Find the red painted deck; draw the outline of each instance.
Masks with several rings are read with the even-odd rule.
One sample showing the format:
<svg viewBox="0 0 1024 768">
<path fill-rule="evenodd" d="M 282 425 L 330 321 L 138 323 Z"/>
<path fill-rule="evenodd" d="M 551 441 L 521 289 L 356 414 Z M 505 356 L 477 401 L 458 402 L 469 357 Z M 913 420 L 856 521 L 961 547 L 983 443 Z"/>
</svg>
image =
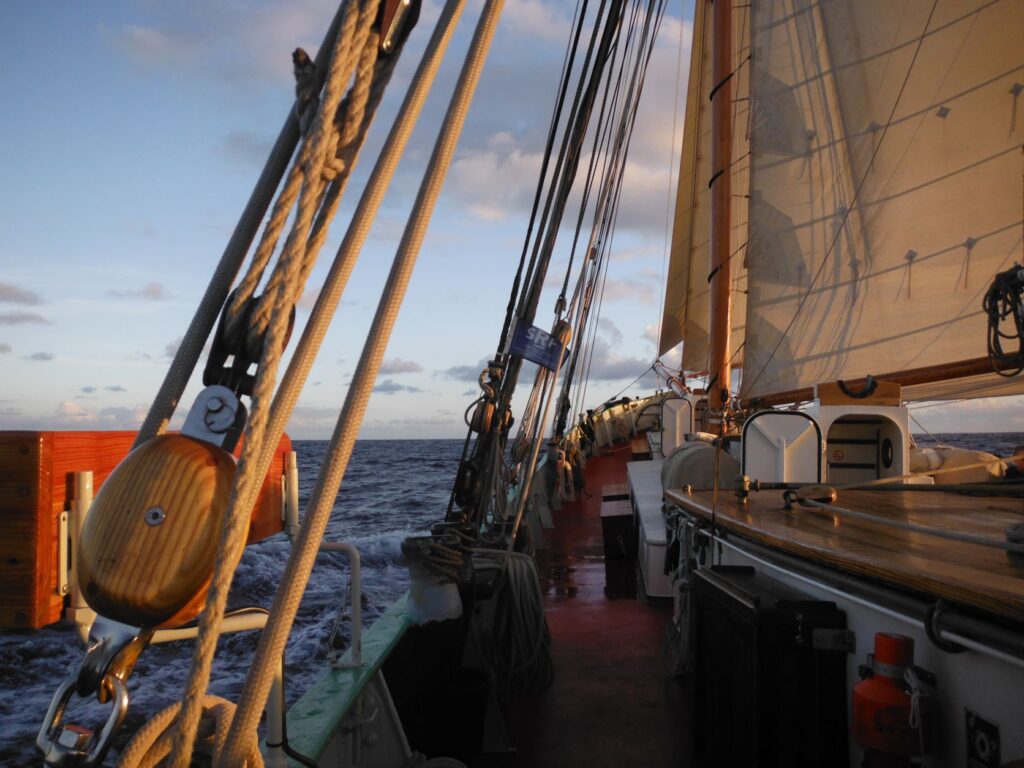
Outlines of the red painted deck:
<svg viewBox="0 0 1024 768">
<path fill-rule="evenodd" d="M 600 513 L 602 485 L 626 481 L 626 464 L 632 456 L 628 442 L 615 450 L 587 461 L 587 489 L 590 494 L 554 513 L 555 529 L 545 531 L 548 549 L 538 553 L 538 566 L 545 595 L 556 678 L 552 687 L 541 696 L 514 702 L 507 716 L 509 735 L 517 751 L 513 759 L 491 759 L 488 765 L 510 765 L 537 768 L 571 767 L 686 766 L 692 740 L 687 726 L 689 719 L 684 684 L 668 676 L 662 650 L 671 607 L 643 605 L 630 595 L 617 597 L 606 595 L 606 574 Z M 615 585 L 609 593 L 622 595 L 621 583 L 632 584 L 631 561 L 609 561 L 609 574 Z"/>
</svg>

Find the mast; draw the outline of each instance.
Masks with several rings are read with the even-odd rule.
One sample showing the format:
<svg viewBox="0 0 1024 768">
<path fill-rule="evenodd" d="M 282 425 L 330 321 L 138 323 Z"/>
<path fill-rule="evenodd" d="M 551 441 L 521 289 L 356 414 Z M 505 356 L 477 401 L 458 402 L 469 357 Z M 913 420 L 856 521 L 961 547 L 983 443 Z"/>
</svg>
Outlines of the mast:
<svg viewBox="0 0 1024 768">
<path fill-rule="evenodd" d="M 712 92 L 711 187 L 710 287 L 709 370 L 709 406 L 712 413 L 721 412 L 727 400 L 730 383 L 730 344 L 731 296 L 730 237 L 732 126 L 732 9 L 731 0 L 717 0 L 713 5 L 712 32 Z M 723 418 L 718 431 L 724 433 L 725 426 Z"/>
</svg>

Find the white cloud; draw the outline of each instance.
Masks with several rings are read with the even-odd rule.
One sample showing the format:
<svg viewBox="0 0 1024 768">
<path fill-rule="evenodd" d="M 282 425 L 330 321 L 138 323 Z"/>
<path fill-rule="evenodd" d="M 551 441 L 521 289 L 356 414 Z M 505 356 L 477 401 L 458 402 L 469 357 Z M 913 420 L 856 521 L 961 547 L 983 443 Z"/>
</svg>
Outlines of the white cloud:
<svg viewBox="0 0 1024 768">
<path fill-rule="evenodd" d="M 389 378 L 375 385 L 372 391 L 374 392 L 388 395 L 403 392 L 416 393 L 424 391 L 414 386 L 401 384 Z"/>
<path fill-rule="evenodd" d="M 0 282 L 0 302 L 14 303 L 34 305 L 41 302 L 40 297 L 36 293 L 5 282 Z"/>
<path fill-rule="evenodd" d="M 48 320 L 38 313 L 29 311 L 16 310 L 11 312 L 0 313 L 0 325 L 46 324 L 50 324 Z"/>
<path fill-rule="evenodd" d="M 169 297 L 167 290 L 160 282 L 152 281 L 137 289 L 111 289 L 107 292 L 111 297 L 122 299 L 141 299 L 149 301 L 161 301 Z"/>
<path fill-rule="evenodd" d="M 408 361 L 396 357 L 382 362 L 379 371 L 379 375 L 390 375 L 419 372 L 423 371 L 422 366 L 414 361 Z"/>
</svg>

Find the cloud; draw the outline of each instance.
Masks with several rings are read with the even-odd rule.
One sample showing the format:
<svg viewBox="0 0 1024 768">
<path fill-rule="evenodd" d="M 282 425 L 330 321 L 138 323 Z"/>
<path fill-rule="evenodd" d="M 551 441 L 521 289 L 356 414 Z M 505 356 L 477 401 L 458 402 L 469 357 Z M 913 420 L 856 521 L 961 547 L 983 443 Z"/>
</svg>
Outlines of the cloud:
<svg viewBox="0 0 1024 768">
<path fill-rule="evenodd" d="M 166 345 L 164 350 L 166 358 L 173 358 L 176 354 L 183 340 L 183 336 L 182 336 Z"/>
<path fill-rule="evenodd" d="M 657 300 L 654 287 L 650 283 L 631 278 L 609 278 L 604 282 L 603 301 L 635 301 L 652 306 Z"/>
<path fill-rule="evenodd" d="M 143 351 L 139 350 L 135 350 L 128 354 L 128 359 L 132 361 L 148 361 L 153 359 L 152 355 Z"/>
<path fill-rule="evenodd" d="M 377 384 L 372 391 L 384 394 L 395 394 L 401 392 L 417 393 L 424 391 L 419 388 L 413 386 L 400 384 L 392 379 L 387 379 Z"/>
<path fill-rule="evenodd" d="M 407 361 L 397 357 L 389 360 L 384 360 L 381 365 L 379 371 L 379 375 L 391 375 L 407 373 L 421 372 L 423 369 L 421 365 L 413 361 Z"/>
<path fill-rule="evenodd" d="M 115 298 L 124 299 L 141 299 L 151 301 L 162 301 L 170 296 L 162 284 L 154 281 L 149 283 L 138 289 L 129 289 L 125 290 L 115 289 L 108 290 L 109 295 Z"/>
<path fill-rule="evenodd" d="M 46 352 L 38 352 L 25 356 L 24 359 L 34 361 L 45 362 L 54 360 L 56 356 L 52 353 Z"/>
<path fill-rule="evenodd" d="M 0 354 L 7 354 L 12 351 L 12 347 L 8 344 L 4 343 L 0 343 Z"/>
<path fill-rule="evenodd" d="M 89 385 L 80 388 L 80 392 L 87 394 L 91 394 L 97 391 L 97 387 Z"/>
<path fill-rule="evenodd" d="M 478 382 L 481 371 L 487 367 L 488 360 L 485 358 L 478 363 L 469 365 L 453 366 L 443 370 L 434 372 L 436 376 L 440 376 L 446 379 L 467 382 Z"/>
<path fill-rule="evenodd" d="M 56 407 L 53 416 L 41 420 L 45 425 L 58 427 L 75 427 L 88 426 L 104 429 L 136 429 L 140 426 L 148 411 L 148 406 L 139 404 L 133 407 L 111 407 L 94 410 L 80 403 L 72 401 L 63 401 Z"/>
<path fill-rule="evenodd" d="M 0 302 L 34 305 L 42 302 L 40 298 L 36 293 L 4 282 L 0 282 Z"/>
<path fill-rule="evenodd" d="M 40 314 L 35 312 L 18 310 L 4 313 L 0 313 L 0 325 L 18 325 L 34 323 L 35 324 L 49 324 L 48 320 Z"/>
<path fill-rule="evenodd" d="M 249 130 L 238 130 L 227 133 L 221 140 L 218 147 L 221 152 L 232 164 L 243 168 L 256 167 L 262 167 L 273 145 L 271 138 L 264 134 Z"/>
<path fill-rule="evenodd" d="M 166 7 L 156 4 L 145 4 L 148 18 L 105 29 L 108 43 L 136 65 L 166 72 L 179 78 L 198 76 L 224 84 L 252 89 L 268 82 L 288 83 L 293 75 L 290 53 L 296 46 L 303 46 L 313 56 L 337 6 L 324 0 L 297 0 L 288 3 L 254 2 L 240 6 L 208 3 L 201 0 L 187 0 Z"/>
<path fill-rule="evenodd" d="M 123 386 L 119 385 L 109 385 L 104 387 L 106 391 L 118 393 L 122 393 L 127 391 Z"/>
</svg>

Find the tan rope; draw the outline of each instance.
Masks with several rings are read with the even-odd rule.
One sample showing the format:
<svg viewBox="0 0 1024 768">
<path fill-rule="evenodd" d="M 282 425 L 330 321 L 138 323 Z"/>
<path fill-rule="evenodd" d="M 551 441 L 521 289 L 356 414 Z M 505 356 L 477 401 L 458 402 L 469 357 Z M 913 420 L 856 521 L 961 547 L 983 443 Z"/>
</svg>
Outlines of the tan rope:
<svg viewBox="0 0 1024 768">
<path fill-rule="evenodd" d="M 171 766 L 183 768 L 189 765 L 201 711 L 201 698 L 207 689 L 213 657 L 232 579 L 243 550 L 252 507 L 263 478 L 259 460 L 267 424 L 293 303 L 302 288 L 298 283 L 308 234 L 324 182 L 321 176 L 328 133 L 334 126 L 334 117 L 351 73 L 352 55 L 346 55 L 345 45 L 355 37 L 366 43 L 380 0 L 366 0 L 356 21 L 368 29 L 365 34 L 347 32 L 355 14 L 351 9 L 347 12 L 334 50 L 322 101 L 310 135 L 296 165 L 303 168 L 304 179 L 292 228 L 274 272 L 283 276 L 266 298 L 274 310 L 267 329 L 252 398 L 251 414 L 246 426 L 243 452 L 237 467 L 212 578 L 204 608 L 180 715 L 176 721 Z"/>
<path fill-rule="evenodd" d="M 306 585 L 332 508 L 356 439 L 384 353 L 457 142 L 491 42 L 504 0 L 488 0 L 480 19 L 436 145 L 404 233 L 334 433 L 325 463 L 312 494 L 310 507 L 293 548 L 276 594 L 269 621 L 263 632 L 241 696 L 239 709 L 229 735 L 223 761 L 226 766 L 234 765 L 247 750 L 255 736 L 255 728 L 269 691 L 273 667 L 278 664 Z"/>
<path fill-rule="evenodd" d="M 317 168 L 322 168 L 326 147 L 329 141 L 321 132 L 334 120 L 334 102 L 325 113 L 327 97 L 326 91 L 310 134 L 302 148 L 298 162 L 293 164 L 286 182 L 277 199 L 261 240 L 245 274 L 237 286 L 233 300 L 227 309 L 228 329 L 229 335 L 235 335 L 243 320 L 246 302 L 253 297 L 301 191 L 306 180 L 319 185 L 319 179 L 311 178 L 307 171 L 312 170 L 311 162 L 316 161 Z M 335 87 L 335 94 L 340 98 L 341 89 L 351 76 L 355 63 L 352 46 L 359 18 L 357 0 L 346 0 L 341 26 L 334 46 L 329 77 L 326 87 Z M 334 78 L 342 79 L 342 83 L 335 82 Z"/>
<path fill-rule="evenodd" d="M 167 707 L 152 718 L 137 732 L 121 754 L 118 763 L 119 768 L 156 768 L 165 764 L 172 750 L 171 728 L 181 708 L 180 702 Z M 207 695 L 202 698 L 202 717 L 197 733 L 197 744 L 196 751 L 216 761 L 222 753 L 229 727 L 235 712 L 235 705 L 219 696 Z M 262 768 L 264 763 L 259 749 L 253 748 L 245 757 L 243 762 L 236 764 L 241 768 Z"/>
<path fill-rule="evenodd" d="M 136 438 L 134 448 L 139 446 L 165 430 L 198 361 L 204 345 L 220 314 L 220 310 L 285 171 L 300 137 L 299 125 L 290 109 L 285 123 L 218 264 Z M 317 71 L 326 71 L 326 54 L 337 35 L 343 13 L 340 7 L 325 36 L 317 57 Z"/>
</svg>

